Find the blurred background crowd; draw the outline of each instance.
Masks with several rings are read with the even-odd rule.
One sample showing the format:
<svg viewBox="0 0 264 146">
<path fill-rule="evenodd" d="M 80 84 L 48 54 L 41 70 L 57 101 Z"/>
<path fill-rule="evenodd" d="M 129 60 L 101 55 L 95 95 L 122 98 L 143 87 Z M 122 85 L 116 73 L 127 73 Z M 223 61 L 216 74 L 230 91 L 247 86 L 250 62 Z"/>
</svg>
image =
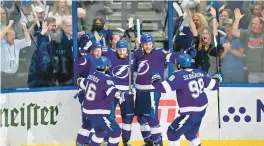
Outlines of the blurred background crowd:
<svg viewBox="0 0 264 146">
<path fill-rule="evenodd" d="M 114 1 L 87 1 L 77 1 L 77 17 L 78 47 L 84 47 L 86 43 L 86 34 L 94 41 L 100 42 L 104 48 L 115 49 L 116 42 L 123 37 L 123 33 L 115 28 L 127 28 L 128 24 L 128 18 L 134 17 L 141 20 L 141 32 L 148 32 L 154 37 L 155 41 L 154 46 L 163 48 L 168 50 L 168 31 L 176 31 L 176 35 L 173 44 L 173 51 L 187 51 L 191 48 L 197 49 L 197 54 L 194 60 L 194 66 L 202 68 L 210 74 L 216 71 L 220 61 L 221 70 L 224 75 L 224 82 L 229 83 L 264 83 L 264 33 L 263 29 L 264 15 L 264 2 L 260 0 L 242 1 L 216 1 L 209 0 L 201 1 L 197 0 L 181 1 L 179 3 L 185 13 L 182 25 L 179 22 L 178 13 L 174 10 L 173 19 L 175 28 L 167 29 L 168 5 L 167 1 Z M 0 24 L 1 44 L 1 89 L 27 88 L 40 87 L 65 86 L 70 86 L 74 84 L 73 75 L 73 24 L 72 9 L 72 1 L 68 0 L 49 1 L 43 0 L 24 0 L 20 1 L 16 0 L 1 0 L 1 20 Z M 137 37 L 136 28 L 135 26 L 130 36 Z M 135 47 L 135 38 L 132 41 L 132 47 Z"/>
</svg>

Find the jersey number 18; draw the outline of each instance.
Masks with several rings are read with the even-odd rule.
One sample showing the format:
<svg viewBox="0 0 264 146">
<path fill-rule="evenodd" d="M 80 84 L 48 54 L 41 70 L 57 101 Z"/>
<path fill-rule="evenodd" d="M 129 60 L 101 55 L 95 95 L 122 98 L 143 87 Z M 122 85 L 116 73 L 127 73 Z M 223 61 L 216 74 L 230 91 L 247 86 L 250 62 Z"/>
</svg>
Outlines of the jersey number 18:
<svg viewBox="0 0 264 146">
<path fill-rule="evenodd" d="M 202 92 L 203 94 L 204 86 L 204 82 L 202 78 L 199 78 L 197 81 L 195 80 L 190 81 L 188 84 L 189 90 L 192 94 L 191 94 L 194 99 L 195 97 L 195 99 L 199 97 Z"/>
</svg>

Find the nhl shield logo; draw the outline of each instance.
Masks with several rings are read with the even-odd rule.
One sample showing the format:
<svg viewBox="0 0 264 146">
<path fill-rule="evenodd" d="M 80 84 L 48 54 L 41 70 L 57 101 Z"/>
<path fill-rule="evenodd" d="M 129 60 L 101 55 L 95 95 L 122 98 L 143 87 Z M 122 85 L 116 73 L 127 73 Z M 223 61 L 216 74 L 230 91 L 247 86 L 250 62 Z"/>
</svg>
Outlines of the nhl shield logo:
<svg viewBox="0 0 264 146">
<path fill-rule="evenodd" d="M 124 78 L 128 77 L 129 71 L 128 73 L 129 67 L 129 65 L 119 65 L 115 67 L 112 69 L 112 75 L 117 78 L 122 79 L 126 79 Z"/>
</svg>

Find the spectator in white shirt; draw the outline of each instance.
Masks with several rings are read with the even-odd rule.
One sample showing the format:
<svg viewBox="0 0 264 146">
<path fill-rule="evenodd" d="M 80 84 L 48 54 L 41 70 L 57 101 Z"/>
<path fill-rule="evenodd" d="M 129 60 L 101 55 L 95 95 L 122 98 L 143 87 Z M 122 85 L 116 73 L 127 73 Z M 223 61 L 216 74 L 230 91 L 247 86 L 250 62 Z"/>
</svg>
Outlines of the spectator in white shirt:
<svg viewBox="0 0 264 146">
<path fill-rule="evenodd" d="M 20 22 L 23 22 L 27 24 L 28 23 L 33 22 L 33 11 L 31 5 L 33 4 L 31 0 L 24 0 L 22 3 L 21 8 L 21 12 L 20 10 L 21 15 Z"/>
<path fill-rule="evenodd" d="M 29 32 L 28 31 L 25 23 L 21 23 L 21 26 L 24 32 L 25 39 L 20 39 L 22 40 L 16 39 L 15 38 L 15 33 L 14 28 L 9 25 L 7 29 L 9 30 L 4 33 L 6 34 L 0 34 L 5 37 L 1 38 L 1 73 L 4 72 L 2 73 L 12 74 L 17 72 L 19 65 L 19 56 L 20 50 L 31 45 L 31 41 Z"/>
<path fill-rule="evenodd" d="M 54 17 L 56 20 L 56 24 L 59 28 L 61 25 L 63 20 L 72 15 L 70 14 L 69 9 L 69 8 L 66 1 L 62 0 L 58 1 L 55 1 L 51 12 L 49 12 L 48 17 Z"/>
</svg>

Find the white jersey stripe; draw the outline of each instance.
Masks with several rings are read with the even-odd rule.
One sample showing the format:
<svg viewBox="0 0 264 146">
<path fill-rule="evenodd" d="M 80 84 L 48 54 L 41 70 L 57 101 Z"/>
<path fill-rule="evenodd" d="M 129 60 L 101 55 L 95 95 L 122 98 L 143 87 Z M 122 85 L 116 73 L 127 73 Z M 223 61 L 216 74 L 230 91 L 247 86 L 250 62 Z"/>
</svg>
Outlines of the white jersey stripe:
<svg viewBox="0 0 264 146">
<path fill-rule="evenodd" d="M 166 93 L 171 92 L 172 92 L 172 90 L 168 82 L 166 81 L 164 81 L 160 83 L 163 85 L 163 86 L 166 92 Z"/>
<path fill-rule="evenodd" d="M 114 144 L 120 143 L 119 142 L 121 139 L 121 137 L 114 138 L 110 137 L 109 139 L 109 143 Z"/>
<path fill-rule="evenodd" d="M 86 114 L 96 115 L 99 114 L 97 115 L 106 114 L 110 114 L 111 111 L 110 110 L 96 109 L 92 110 L 88 110 L 84 108 L 83 107 L 83 112 Z"/>
<path fill-rule="evenodd" d="M 127 131 L 131 131 L 132 125 L 131 124 L 127 124 L 123 123 L 122 125 L 122 129 Z"/>
<path fill-rule="evenodd" d="M 118 90 L 125 91 L 129 90 L 129 86 L 125 85 L 115 85 L 115 86 Z"/>
<path fill-rule="evenodd" d="M 96 143 L 101 144 L 103 142 L 104 138 L 99 138 L 94 134 L 92 137 L 92 141 Z"/>
<path fill-rule="evenodd" d="M 154 127 L 152 128 L 151 126 L 150 130 L 152 135 L 155 134 L 161 133 L 161 127 L 160 126 L 158 127 Z"/>
<path fill-rule="evenodd" d="M 114 88 L 115 90 L 115 87 L 111 87 L 106 91 L 106 95 L 109 96 L 109 95 Z"/>
<path fill-rule="evenodd" d="M 89 136 L 90 132 L 89 130 L 81 128 L 80 130 L 79 128 L 78 134 L 85 136 Z"/>
<path fill-rule="evenodd" d="M 136 89 L 143 90 L 149 90 L 154 89 L 154 86 L 150 84 L 149 85 L 145 85 L 135 84 Z"/>
<path fill-rule="evenodd" d="M 199 107 L 190 106 L 188 107 L 180 107 L 179 109 L 181 113 L 192 112 L 199 112 L 204 110 L 204 108 L 205 110 L 208 105 L 208 104 L 203 105 L 205 106 Z"/>
<path fill-rule="evenodd" d="M 211 90 L 215 87 L 216 81 L 215 79 L 211 79 L 211 80 L 207 88 Z"/>
</svg>

